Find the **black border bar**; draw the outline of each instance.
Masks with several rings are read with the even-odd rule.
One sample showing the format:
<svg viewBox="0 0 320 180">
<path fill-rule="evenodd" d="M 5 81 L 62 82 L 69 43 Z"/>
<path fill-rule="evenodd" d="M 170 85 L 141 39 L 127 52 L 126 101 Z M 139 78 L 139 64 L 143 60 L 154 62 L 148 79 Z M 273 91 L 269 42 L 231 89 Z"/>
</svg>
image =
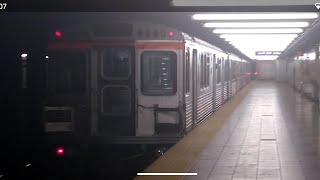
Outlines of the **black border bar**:
<svg viewBox="0 0 320 180">
<path fill-rule="evenodd" d="M 69 0 L 40 1 L 32 0 L 28 1 L 24 0 L 18 1 L 1 0 L 0 3 L 7 3 L 6 9 L 0 9 L 0 13 L 3 12 L 320 12 L 314 5 L 314 4 L 297 6 L 299 5 L 287 6 L 217 6 L 213 7 L 207 6 L 171 6 L 171 0 L 117 0 L 113 1 L 103 0 L 95 0 L 87 1 L 75 0 L 67 1 Z"/>
</svg>

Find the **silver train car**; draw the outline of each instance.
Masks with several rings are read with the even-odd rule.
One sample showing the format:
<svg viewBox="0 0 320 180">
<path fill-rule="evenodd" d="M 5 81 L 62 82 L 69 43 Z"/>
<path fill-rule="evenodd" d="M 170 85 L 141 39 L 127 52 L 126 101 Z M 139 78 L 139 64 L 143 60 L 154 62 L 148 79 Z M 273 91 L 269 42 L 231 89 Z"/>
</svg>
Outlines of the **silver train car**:
<svg viewBox="0 0 320 180">
<path fill-rule="evenodd" d="M 82 25 L 57 31 L 48 47 L 48 53 L 46 57 L 46 85 L 47 91 L 44 102 L 44 123 L 46 132 L 49 138 L 55 139 L 57 144 L 64 142 L 75 142 L 91 144 L 150 144 L 175 143 L 223 105 L 230 98 L 251 81 L 251 63 L 197 38 L 172 28 L 162 25 L 143 23 L 114 22 L 102 25 Z"/>
</svg>

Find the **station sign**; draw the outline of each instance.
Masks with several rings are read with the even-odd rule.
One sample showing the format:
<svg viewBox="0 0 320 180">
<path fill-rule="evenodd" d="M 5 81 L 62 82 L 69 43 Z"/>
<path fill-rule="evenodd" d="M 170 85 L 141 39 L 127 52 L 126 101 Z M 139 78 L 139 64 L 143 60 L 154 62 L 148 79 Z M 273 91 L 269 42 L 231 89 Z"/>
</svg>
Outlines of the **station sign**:
<svg viewBox="0 0 320 180">
<path fill-rule="evenodd" d="M 280 55 L 282 51 L 256 51 L 256 56 L 273 55 Z"/>
</svg>

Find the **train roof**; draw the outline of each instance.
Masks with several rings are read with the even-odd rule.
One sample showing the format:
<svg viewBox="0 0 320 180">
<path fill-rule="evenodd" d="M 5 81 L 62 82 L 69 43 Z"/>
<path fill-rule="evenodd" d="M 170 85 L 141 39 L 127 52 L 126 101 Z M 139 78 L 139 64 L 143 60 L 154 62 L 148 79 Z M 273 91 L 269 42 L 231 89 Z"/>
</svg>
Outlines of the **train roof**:
<svg viewBox="0 0 320 180">
<path fill-rule="evenodd" d="M 183 31 L 170 27 L 166 25 L 146 22 L 118 21 L 115 21 L 98 24 L 81 24 L 74 26 L 72 26 L 59 30 L 59 37 L 57 37 L 57 31 L 53 40 L 54 41 L 73 41 L 77 40 L 82 41 L 96 41 L 113 40 L 122 41 L 153 40 L 157 40 L 170 41 L 174 40 L 179 41 L 191 41 L 216 50 L 222 53 L 228 54 L 230 56 L 231 54 L 234 60 L 239 59 L 240 58 L 223 50 L 212 44 L 183 32 Z"/>
</svg>

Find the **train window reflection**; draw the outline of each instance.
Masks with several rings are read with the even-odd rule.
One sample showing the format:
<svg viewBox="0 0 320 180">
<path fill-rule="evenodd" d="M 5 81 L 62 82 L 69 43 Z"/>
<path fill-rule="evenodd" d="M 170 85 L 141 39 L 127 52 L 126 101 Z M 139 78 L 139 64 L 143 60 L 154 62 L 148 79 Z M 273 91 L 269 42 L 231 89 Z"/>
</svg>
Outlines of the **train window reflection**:
<svg viewBox="0 0 320 180">
<path fill-rule="evenodd" d="M 102 56 L 102 60 L 103 76 L 107 78 L 126 78 L 129 76 L 130 72 L 130 64 L 132 56 L 131 50 L 129 48 L 121 47 L 114 47 L 112 48 L 108 48 L 103 51 Z"/>
<path fill-rule="evenodd" d="M 47 65 L 47 75 L 48 73 L 47 80 L 48 88 L 53 90 L 55 93 L 62 94 L 80 94 L 84 93 L 86 86 L 86 57 L 84 53 L 78 52 L 54 52 L 50 54 L 50 60 Z"/>
<path fill-rule="evenodd" d="M 147 51 L 142 54 L 142 59 L 141 64 L 142 68 L 142 93 L 145 95 L 172 95 L 176 93 L 177 87 L 177 57 L 174 52 L 164 51 L 158 52 L 160 51 Z"/>
</svg>

